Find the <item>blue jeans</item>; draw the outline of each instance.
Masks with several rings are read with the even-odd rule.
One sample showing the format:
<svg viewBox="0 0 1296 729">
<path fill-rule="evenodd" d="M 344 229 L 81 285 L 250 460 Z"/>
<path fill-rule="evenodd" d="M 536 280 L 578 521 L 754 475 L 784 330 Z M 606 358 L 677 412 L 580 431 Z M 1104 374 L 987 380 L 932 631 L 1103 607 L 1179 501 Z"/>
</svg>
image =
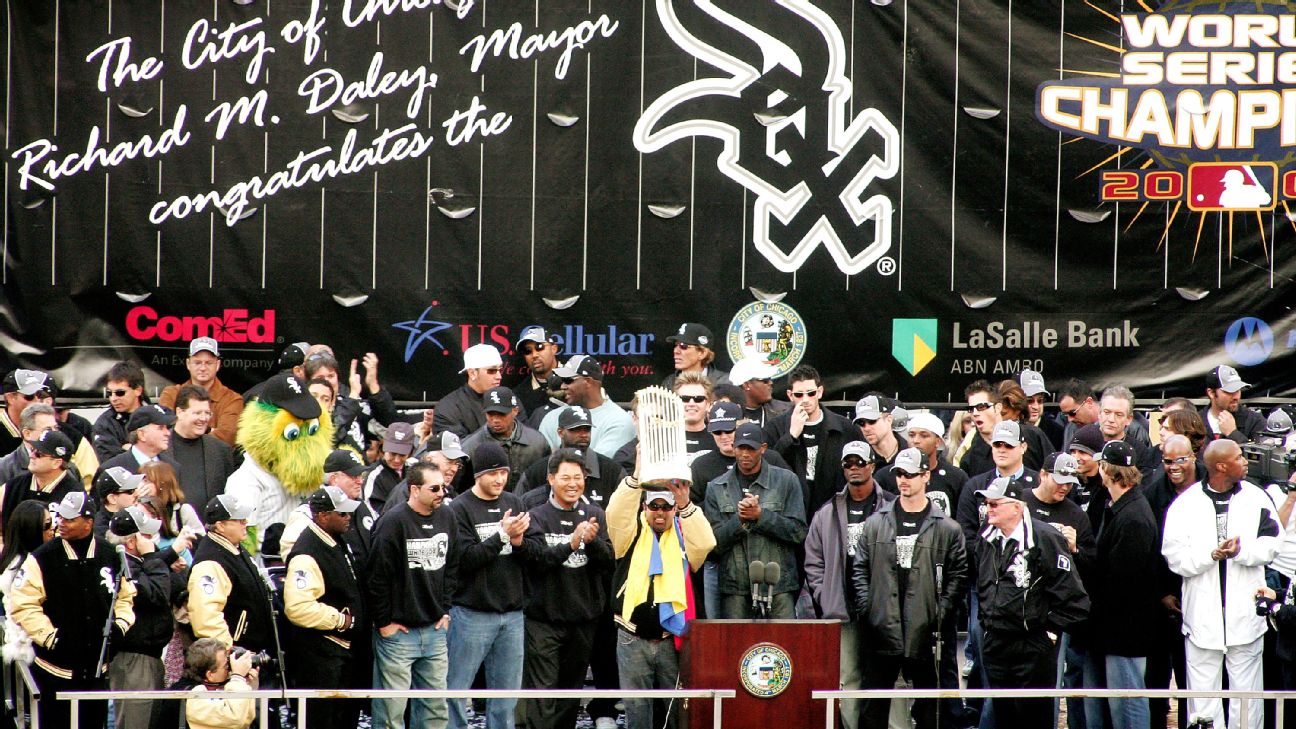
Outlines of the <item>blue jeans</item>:
<svg viewBox="0 0 1296 729">
<path fill-rule="evenodd" d="M 385 639 L 375 631 L 373 639 L 374 660 L 374 686 L 380 689 L 445 689 L 448 665 L 447 632 L 430 625 L 398 632 Z M 407 700 L 403 698 L 373 699 L 373 729 L 402 729 L 405 725 L 404 717 Z M 446 703 L 441 699 L 414 699 L 410 721 L 410 726 L 425 727 L 445 727 L 447 718 Z"/>
<path fill-rule="evenodd" d="M 1107 655 L 1105 661 L 1106 689 L 1145 689 L 1144 678 L 1147 659 L 1143 657 L 1134 657 Z M 1149 699 L 1145 697 L 1138 698 L 1112 698 L 1108 700 L 1112 721 L 1113 729 L 1141 729 L 1148 726 L 1150 721 Z"/>
<path fill-rule="evenodd" d="M 707 618 L 716 619 L 720 617 L 721 611 L 721 597 L 718 586 L 719 564 L 708 560 L 703 566 L 704 604 Z"/>
<path fill-rule="evenodd" d="M 675 689 L 679 680 L 678 655 L 673 638 L 669 637 L 663 640 L 646 640 L 619 628 L 617 639 L 617 661 L 622 688 L 627 690 L 650 689 Z M 625 698 L 626 729 L 652 729 L 665 726 L 672 729 L 677 725 L 678 701 L 669 701 L 667 716 L 654 719 L 653 699 L 637 699 Z"/>
<path fill-rule="evenodd" d="M 487 689 L 520 689 L 523 676 L 525 635 L 522 610 L 505 613 L 486 612 L 455 606 L 450 611 L 448 688 L 452 690 L 466 690 L 471 688 L 475 676 L 484 661 Z M 487 700 L 487 729 L 513 729 L 516 699 L 492 699 Z M 462 699 L 450 699 L 450 728 L 464 729 L 468 726 L 466 701 Z"/>
</svg>

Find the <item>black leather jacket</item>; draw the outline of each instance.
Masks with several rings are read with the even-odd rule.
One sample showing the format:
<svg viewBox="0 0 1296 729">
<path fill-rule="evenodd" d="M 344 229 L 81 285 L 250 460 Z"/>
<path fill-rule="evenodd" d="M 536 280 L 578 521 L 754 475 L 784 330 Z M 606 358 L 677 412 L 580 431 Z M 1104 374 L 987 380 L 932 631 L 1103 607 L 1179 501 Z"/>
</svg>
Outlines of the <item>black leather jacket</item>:
<svg viewBox="0 0 1296 729">
<path fill-rule="evenodd" d="M 861 620 L 862 648 L 870 653 L 918 658 L 931 655 L 937 624 L 938 609 L 946 622 L 953 620 L 958 606 L 967 593 L 969 575 L 964 536 L 958 523 L 946 516 L 934 502 L 918 531 L 905 595 L 903 617 L 898 596 L 895 501 L 885 503 L 867 520 L 857 548 L 851 577 L 854 590 L 856 613 Z M 942 586 L 937 595 L 936 567 L 940 565 Z"/>
</svg>

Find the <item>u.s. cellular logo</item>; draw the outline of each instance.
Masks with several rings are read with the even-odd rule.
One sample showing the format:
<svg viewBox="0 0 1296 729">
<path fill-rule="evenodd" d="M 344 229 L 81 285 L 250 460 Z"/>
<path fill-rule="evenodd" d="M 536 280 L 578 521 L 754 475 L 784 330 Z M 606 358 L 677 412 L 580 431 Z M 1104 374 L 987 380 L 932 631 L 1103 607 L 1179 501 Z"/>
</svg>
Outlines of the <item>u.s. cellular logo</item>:
<svg viewBox="0 0 1296 729">
<path fill-rule="evenodd" d="M 934 360 L 937 351 L 938 319 L 893 319 L 892 346 L 892 355 L 912 375 L 916 375 Z"/>
<path fill-rule="evenodd" d="M 851 117 L 852 80 L 846 75 L 849 58 L 840 28 L 826 12 L 805 0 L 782 0 L 777 14 L 755 3 L 731 3 L 723 10 L 708 0 L 656 0 L 657 15 L 672 41 L 721 74 L 702 77 L 671 89 L 647 107 L 635 127 L 634 142 L 639 152 L 655 152 L 676 141 L 692 137 L 712 137 L 724 143 L 716 162 L 719 171 L 755 194 L 751 242 L 778 270 L 795 273 L 821 244 L 844 274 L 859 273 L 880 259 L 891 247 L 893 205 L 888 197 L 868 190 L 875 181 L 892 178 L 900 169 L 900 137 L 894 125 L 877 109 L 868 108 Z M 732 34 L 732 49 L 749 49 L 741 59 L 702 40 Z M 872 221 L 873 239 L 860 247 L 867 234 L 857 229 Z M 859 144 L 872 133 L 880 137 L 880 143 Z"/>
</svg>

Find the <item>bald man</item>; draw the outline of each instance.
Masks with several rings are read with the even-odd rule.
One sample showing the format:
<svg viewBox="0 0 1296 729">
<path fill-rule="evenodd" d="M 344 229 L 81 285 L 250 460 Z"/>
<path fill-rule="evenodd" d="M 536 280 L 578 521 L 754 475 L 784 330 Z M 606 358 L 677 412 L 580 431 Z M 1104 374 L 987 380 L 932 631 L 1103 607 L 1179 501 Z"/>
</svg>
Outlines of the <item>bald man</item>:
<svg viewBox="0 0 1296 729">
<path fill-rule="evenodd" d="M 1210 443 L 1204 453 L 1207 478 L 1186 488 L 1168 508 L 1165 520 L 1162 552 L 1171 570 L 1183 578 L 1182 599 L 1188 689 L 1194 691 L 1219 691 L 1223 672 L 1227 669 L 1231 691 L 1262 691 L 1262 664 L 1265 618 L 1256 615 L 1253 596 L 1265 583 L 1265 566 L 1273 560 L 1279 550 L 1281 530 L 1273 501 L 1257 486 L 1245 480 L 1249 462 L 1236 441 L 1222 439 Z M 1212 718 L 1216 726 L 1226 725 L 1220 699 L 1189 699 L 1190 714 Z M 1263 724 L 1263 705 L 1258 699 L 1249 706 L 1249 729 L 1259 729 Z M 1241 701 L 1230 702 L 1228 726 L 1238 727 Z"/>
</svg>

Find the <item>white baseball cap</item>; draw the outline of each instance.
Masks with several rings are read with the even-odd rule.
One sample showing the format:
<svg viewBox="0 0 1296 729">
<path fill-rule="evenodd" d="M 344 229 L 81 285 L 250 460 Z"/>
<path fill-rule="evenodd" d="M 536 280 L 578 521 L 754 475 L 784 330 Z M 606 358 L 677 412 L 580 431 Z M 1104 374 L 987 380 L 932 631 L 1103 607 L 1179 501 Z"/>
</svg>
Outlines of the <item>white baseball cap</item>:
<svg viewBox="0 0 1296 729">
<path fill-rule="evenodd" d="M 736 362 L 731 371 L 729 377 L 731 384 L 740 387 L 748 381 L 763 379 L 773 379 L 776 373 L 774 367 L 758 357 L 747 357 Z"/>
<path fill-rule="evenodd" d="M 465 350 L 463 358 L 464 368 L 459 371 L 461 374 L 470 369 L 488 368 L 498 366 L 502 367 L 502 358 L 498 349 L 490 344 L 479 344 L 472 346 Z"/>
<path fill-rule="evenodd" d="M 934 414 L 928 413 L 921 413 L 910 416 L 908 423 L 908 430 L 921 429 L 932 433 L 938 437 L 944 437 L 945 433 L 945 426 L 942 420 Z"/>
</svg>

